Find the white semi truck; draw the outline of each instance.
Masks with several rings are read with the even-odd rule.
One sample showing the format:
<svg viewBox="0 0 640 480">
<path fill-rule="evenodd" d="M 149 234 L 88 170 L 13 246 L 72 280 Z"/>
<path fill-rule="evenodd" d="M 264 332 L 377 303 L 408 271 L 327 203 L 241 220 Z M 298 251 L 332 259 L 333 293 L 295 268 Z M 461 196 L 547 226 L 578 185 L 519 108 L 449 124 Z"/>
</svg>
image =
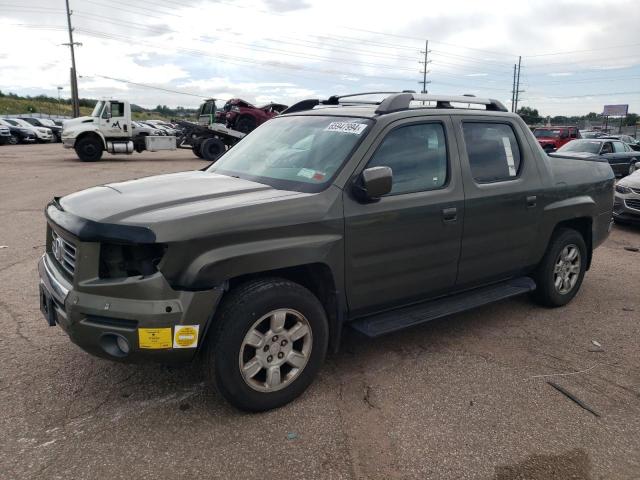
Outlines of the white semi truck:
<svg viewBox="0 0 640 480">
<path fill-rule="evenodd" d="M 80 160 L 88 162 L 100 160 L 104 151 L 113 154 L 130 154 L 134 152 L 168 150 L 176 150 L 176 136 L 155 136 L 138 134 L 134 123 L 132 123 L 130 103 L 125 100 L 106 99 L 98 101 L 90 116 L 80 117 L 65 121 L 62 133 L 62 140 L 64 148 L 74 148 Z"/>
</svg>

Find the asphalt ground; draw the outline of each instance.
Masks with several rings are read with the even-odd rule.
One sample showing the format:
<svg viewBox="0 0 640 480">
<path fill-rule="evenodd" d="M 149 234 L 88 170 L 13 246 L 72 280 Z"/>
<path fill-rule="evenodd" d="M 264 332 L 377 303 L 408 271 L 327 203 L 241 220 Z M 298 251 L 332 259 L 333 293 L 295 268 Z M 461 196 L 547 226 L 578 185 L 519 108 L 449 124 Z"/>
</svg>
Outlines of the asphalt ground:
<svg viewBox="0 0 640 480">
<path fill-rule="evenodd" d="M 526 296 L 509 300 L 374 340 L 348 334 L 339 353 L 330 356 L 316 381 L 302 397 L 286 407 L 260 415 L 237 412 L 206 386 L 202 370 L 196 365 L 173 369 L 159 365 L 125 365 L 91 357 L 71 343 L 60 328 L 47 326 L 38 308 L 36 263 L 44 249 L 45 227 L 43 208 L 51 198 L 97 184 L 161 173 L 201 168 L 206 164 L 187 151 L 111 156 L 96 164 L 80 163 L 72 151 L 53 145 L 0 146 L 0 479 L 161 478 L 284 479 L 640 479 L 640 254 L 624 247 L 640 247 L 640 228 L 615 227 L 606 243 L 597 250 L 578 297 L 565 308 L 550 310 L 534 305 Z M 546 382 L 554 381 L 599 414 L 593 415 Z"/>
</svg>

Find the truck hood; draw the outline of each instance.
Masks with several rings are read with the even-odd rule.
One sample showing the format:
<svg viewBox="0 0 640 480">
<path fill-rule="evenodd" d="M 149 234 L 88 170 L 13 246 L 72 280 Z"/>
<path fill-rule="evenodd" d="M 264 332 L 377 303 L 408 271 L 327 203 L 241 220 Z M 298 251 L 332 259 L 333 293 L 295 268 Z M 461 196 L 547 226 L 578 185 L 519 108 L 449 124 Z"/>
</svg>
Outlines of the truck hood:
<svg viewBox="0 0 640 480">
<path fill-rule="evenodd" d="M 153 224 L 200 215 L 273 201 L 287 197 L 305 195 L 297 192 L 277 190 L 267 185 L 237 178 L 200 171 L 192 171 L 151 177 L 94 187 L 62 197 L 59 202 L 64 211 L 85 219 L 103 223 L 145 226 L 153 228 Z"/>
<path fill-rule="evenodd" d="M 63 137 L 67 133 L 71 132 L 81 125 L 85 123 L 93 123 L 96 118 L 88 116 L 83 116 L 63 121 L 62 129 Z"/>
</svg>

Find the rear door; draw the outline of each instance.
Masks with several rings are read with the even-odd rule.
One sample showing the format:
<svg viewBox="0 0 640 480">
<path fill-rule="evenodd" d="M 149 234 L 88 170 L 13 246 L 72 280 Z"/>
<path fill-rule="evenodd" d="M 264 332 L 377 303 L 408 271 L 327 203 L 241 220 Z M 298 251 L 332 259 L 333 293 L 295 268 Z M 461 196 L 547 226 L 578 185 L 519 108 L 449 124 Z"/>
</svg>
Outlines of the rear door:
<svg viewBox="0 0 640 480">
<path fill-rule="evenodd" d="M 509 277 L 525 269 L 532 261 L 532 254 L 541 215 L 541 207 L 537 197 L 542 187 L 535 157 L 524 138 L 520 124 L 508 117 L 503 118 L 459 115 L 454 117 L 461 156 L 461 167 L 465 196 L 464 230 L 457 284 L 461 289 Z"/>
<path fill-rule="evenodd" d="M 379 136 L 354 174 L 354 180 L 365 167 L 386 166 L 393 170 L 393 190 L 377 202 L 363 203 L 354 198 L 348 185 L 344 193 L 345 236 L 346 242 L 345 260 L 347 296 L 352 317 L 443 294 L 452 288 L 455 283 L 460 247 L 464 203 L 457 150 L 449 116 L 404 119 L 389 125 Z"/>
</svg>

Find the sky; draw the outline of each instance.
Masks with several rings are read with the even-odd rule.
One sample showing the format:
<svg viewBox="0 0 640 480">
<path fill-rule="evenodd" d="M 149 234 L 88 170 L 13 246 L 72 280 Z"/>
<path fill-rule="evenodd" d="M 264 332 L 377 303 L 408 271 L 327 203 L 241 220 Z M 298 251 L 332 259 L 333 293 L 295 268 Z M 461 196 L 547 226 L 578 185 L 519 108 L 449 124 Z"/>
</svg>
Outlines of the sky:
<svg viewBox="0 0 640 480">
<path fill-rule="evenodd" d="M 521 58 L 520 105 L 535 108 L 543 115 L 569 115 L 602 112 L 603 104 L 629 104 L 629 112 L 640 112 L 640 10 L 636 0 L 557 0 L 513 1 L 493 0 L 403 1 L 388 2 L 321 0 L 70 0 L 75 41 L 83 44 L 75 49 L 80 97 L 120 97 L 147 108 L 159 105 L 195 107 L 206 98 L 241 98 L 257 104 L 276 102 L 288 104 L 307 98 L 324 98 L 334 94 L 368 91 L 422 90 L 425 44 L 428 40 L 427 92 L 437 94 L 471 94 L 498 99 L 510 107 L 514 64 Z M 70 52 L 64 0 L 0 0 L 0 90 L 27 95 L 48 94 L 69 97 Z"/>
</svg>

